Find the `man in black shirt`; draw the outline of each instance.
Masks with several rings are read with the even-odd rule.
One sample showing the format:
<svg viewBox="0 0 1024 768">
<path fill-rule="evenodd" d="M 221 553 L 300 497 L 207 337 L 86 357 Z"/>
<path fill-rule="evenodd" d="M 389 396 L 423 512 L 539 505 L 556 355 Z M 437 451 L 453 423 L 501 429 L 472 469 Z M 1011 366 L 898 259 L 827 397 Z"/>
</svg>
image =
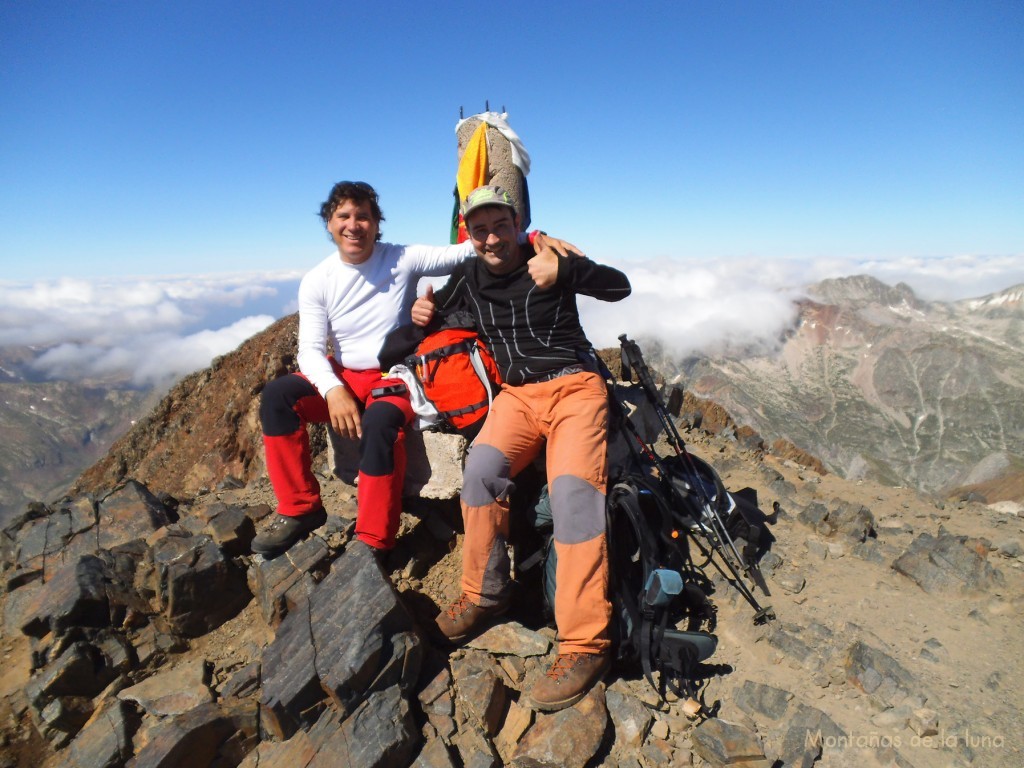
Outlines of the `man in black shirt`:
<svg viewBox="0 0 1024 768">
<path fill-rule="evenodd" d="M 592 347 L 581 327 L 576 302 L 577 293 L 613 302 L 630 294 L 629 280 L 619 271 L 571 254 L 565 258 L 546 248 L 536 255 L 518 244 L 519 220 L 510 196 L 501 187 L 485 186 L 472 191 L 461 208 L 478 258 L 460 263 L 443 289 L 416 301 L 412 314 L 415 324 L 426 325 L 437 309 L 463 308 L 473 312 L 480 334 L 493 353 L 504 383 L 467 458 L 461 501 L 466 535 L 463 548 L 462 596 L 437 617 L 438 628 L 453 642 L 462 642 L 508 606 L 509 563 L 506 546 L 512 478 L 537 456 L 545 444 L 557 560 L 555 614 L 559 635 L 558 655 L 550 669 L 533 687 L 530 699 L 537 710 L 557 710 L 577 702 L 606 671 L 610 658 L 607 544 L 605 528 L 605 494 L 607 479 L 607 390 L 594 362 Z"/>
</svg>

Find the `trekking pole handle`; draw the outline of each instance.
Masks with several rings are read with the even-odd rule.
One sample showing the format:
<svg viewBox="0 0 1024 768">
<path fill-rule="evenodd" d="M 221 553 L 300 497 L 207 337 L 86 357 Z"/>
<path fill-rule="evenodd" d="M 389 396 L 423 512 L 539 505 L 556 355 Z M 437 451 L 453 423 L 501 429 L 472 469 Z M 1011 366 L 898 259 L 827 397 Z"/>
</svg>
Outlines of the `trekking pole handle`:
<svg viewBox="0 0 1024 768">
<path fill-rule="evenodd" d="M 657 390 L 655 383 L 641 351 L 635 341 L 630 340 L 626 334 L 620 334 L 619 339 L 623 355 L 626 359 L 626 364 L 632 369 L 636 371 L 639 383 L 646 389 L 652 397 Z"/>
<path fill-rule="evenodd" d="M 685 453 L 685 446 L 660 396 L 652 375 L 636 342 L 629 339 L 626 333 L 618 336 L 625 365 L 636 371 L 638 382 L 652 404 L 665 429 L 666 433 L 677 453 Z"/>
</svg>

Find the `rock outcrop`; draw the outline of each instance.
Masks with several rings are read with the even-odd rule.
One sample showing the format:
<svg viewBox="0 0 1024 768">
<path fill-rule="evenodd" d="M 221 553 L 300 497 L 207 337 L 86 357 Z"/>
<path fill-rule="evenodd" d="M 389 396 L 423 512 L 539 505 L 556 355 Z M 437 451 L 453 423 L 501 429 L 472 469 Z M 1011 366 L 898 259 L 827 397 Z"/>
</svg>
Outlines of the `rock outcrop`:
<svg viewBox="0 0 1024 768">
<path fill-rule="evenodd" d="M 434 610 L 457 590 L 459 524 L 454 502 L 433 502 L 404 517 L 398 549 L 382 559 L 351 539 L 351 492 L 341 480 L 323 479 L 334 503 L 328 525 L 275 561 L 245 554 L 248 539 L 270 511 L 261 483 L 172 501 L 131 480 L 97 501 L 80 496 L 48 509 L 37 504 L 11 524 L 4 533 L 4 644 L 12 663 L 24 665 L 24 684 L 2 690 L 6 764 L 42 766 L 243 765 L 591 766 L 718 765 L 1017 765 L 1023 746 L 1016 728 L 1021 662 L 1013 649 L 1024 595 L 1018 522 L 974 504 L 948 512 L 910 492 L 857 485 L 740 446 L 737 440 L 689 430 L 692 449 L 713 459 L 729 486 L 750 485 L 777 505 L 776 542 L 762 560 L 778 620 L 755 627 L 749 608 L 719 575 L 713 581 L 720 649 L 704 668 L 706 705 L 717 703 L 718 717 L 695 723 L 675 699 L 662 700 L 635 669 L 620 665 L 585 699 L 564 713 L 542 714 L 526 708 L 524 694 L 554 652 L 554 631 L 538 613 L 529 573 L 522 573 L 512 614 L 462 649 L 448 652 L 428 632 Z"/>
</svg>

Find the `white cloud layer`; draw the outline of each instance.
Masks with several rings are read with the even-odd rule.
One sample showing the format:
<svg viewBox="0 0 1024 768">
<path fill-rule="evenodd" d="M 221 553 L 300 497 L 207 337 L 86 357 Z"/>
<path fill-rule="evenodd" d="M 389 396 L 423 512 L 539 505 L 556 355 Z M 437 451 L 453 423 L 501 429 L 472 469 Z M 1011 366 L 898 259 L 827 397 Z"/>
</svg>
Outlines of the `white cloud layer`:
<svg viewBox="0 0 1024 768">
<path fill-rule="evenodd" d="M 299 272 L 276 273 L 112 280 L 58 280 L 29 283 L 0 283 L 0 346 L 27 345 L 45 348 L 35 362 L 35 369 L 46 378 L 115 377 L 164 388 L 175 379 L 209 364 L 214 357 L 228 352 L 278 318 L 295 310 Z M 795 318 L 794 300 L 811 284 L 825 278 L 868 273 L 889 284 L 905 282 L 925 300 L 948 300 L 978 297 L 1024 282 L 1024 257 L 960 257 L 871 261 L 720 260 L 705 262 L 664 259 L 653 261 L 606 261 L 628 273 L 633 286 L 633 296 L 614 304 L 581 297 L 579 303 L 587 335 L 597 347 L 615 346 L 622 332 L 637 340 L 657 339 L 672 356 L 720 352 L 726 348 L 771 349 Z"/>
<path fill-rule="evenodd" d="M 791 325 L 796 313 L 794 301 L 800 292 L 785 287 L 788 281 L 775 264 L 761 265 L 730 261 L 702 264 L 678 261 L 613 263 L 628 274 L 633 289 L 630 297 L 615 304 L 580 298 L 579 303 L 584 327 L 591 342 L 599 348 L 618 346 L 618 336 L 624 333 L 634 340 L 657 339 L 671 356 L 680 357 L 697 352 L 710 353 L 728 348 L 745 347 L 772 348 L 783 329 Z"/>
<path fill-rule="evenodd" d="M 182 376 L 209 364 L 214 357 L 228 352 L 278 318 L 294 310 L 299 273 L 288 273 L 214 275 L 149 279 L 93 280 L 63 279 L 26 283 L 0 283 L 0 346 L 31 346 L 45 348 L 32 366 L 41 376 L 51 379 L 110 378 L 130 380 L 135 385 L 164 387 Z"/>
<path fill-rule="evenodd" d="M 943 258 L 876 261 L 820 260 L 812 262 L 781 260 L 717 260 L 709 262 L 666 259 L 654 261 L 606 261 L 629 274 L 634 292 L 623 302 L 611 304 L 581 298 L 581 314 L 589 339 L 598 347 L 617 346 L 618 335 L 625 332 L 633 339 L 655 338 L 675 358 L 695 353 L 711 354 L 738 348 L 767 350 L 775 347 L 796 316 L 794 300 L 804 295 L 807 287 L 823 279 L 868 273 L 891 286 L 904 281 L 924 300 L 943 301 L 980 297 L 1024 282 L 1024 256 L 960 256 Z"/>
<path fill-rule="evenodd" d="M 869 274 L 890 285 L 903 282 L 909 285 L 920 298 L 933 301 L 947 301 L 980 297 L 1024 283 L 1024 255 L 1008 256 L 982 256 L 960 255 L 951 257 L 916 258 L 864 261 L 855 264 L 855 270 L 844 274 L 864 273 Z"/>
</svg>

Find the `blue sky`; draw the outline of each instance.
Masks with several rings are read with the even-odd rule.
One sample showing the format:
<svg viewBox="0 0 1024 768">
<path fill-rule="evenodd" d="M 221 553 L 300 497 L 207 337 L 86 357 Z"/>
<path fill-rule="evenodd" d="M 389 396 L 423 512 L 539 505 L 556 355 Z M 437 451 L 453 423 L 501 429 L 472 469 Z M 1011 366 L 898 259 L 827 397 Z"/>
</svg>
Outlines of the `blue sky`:
<svg viewBox="0 0 1024 768">
<path fill-rule="evenodd" d="M 578 243 L 595 259 L 677 274 L 698 267 L 725 278 L 729 264 L 793 280 L 868 270 L 893 283 L 901 278 L 939 298 L 958 298 L 1024 281 L 1024 2 L 721 2 L 315 3 L 6 0 L 0 8 L 0 282 L 33 289 L 123 278 L 306 270 L 331 251 L 315 211 L 333 183 L 344 178 L 369 180 L 381 193 L 385 238 L 395 242 L 443 242 L 447 238 L 456 163 L 455 126 L 461 106 L 467 114 L 504 107 L 534 160 L 529 181 L 535 225 Z M 293 301 L 290 284 L 281 294 L 268 316 L 279 316 Z M 193 333 L 203 320 L 194 314 L 181 328 Z"/>
<path fill-rule="evenodd" d="M 530 183 L 536 222 L 600 254 L 634 257 L 892 258 L 1024 253 L 1024 6 L 1019 2 L 863 2 L 445 3 L 72 2 L 11 1 L 0 4 L 0 252 L 6 279 L 309 267 L 330 247 L 314 213 L 334 180 L 364 178 L 381 190 L 388 239 L 400 242 L 445 240 L 455 168 L 454 126 L 461 105 L 468 114 L 503 105 L 534 159 Z"/>
</svg>

